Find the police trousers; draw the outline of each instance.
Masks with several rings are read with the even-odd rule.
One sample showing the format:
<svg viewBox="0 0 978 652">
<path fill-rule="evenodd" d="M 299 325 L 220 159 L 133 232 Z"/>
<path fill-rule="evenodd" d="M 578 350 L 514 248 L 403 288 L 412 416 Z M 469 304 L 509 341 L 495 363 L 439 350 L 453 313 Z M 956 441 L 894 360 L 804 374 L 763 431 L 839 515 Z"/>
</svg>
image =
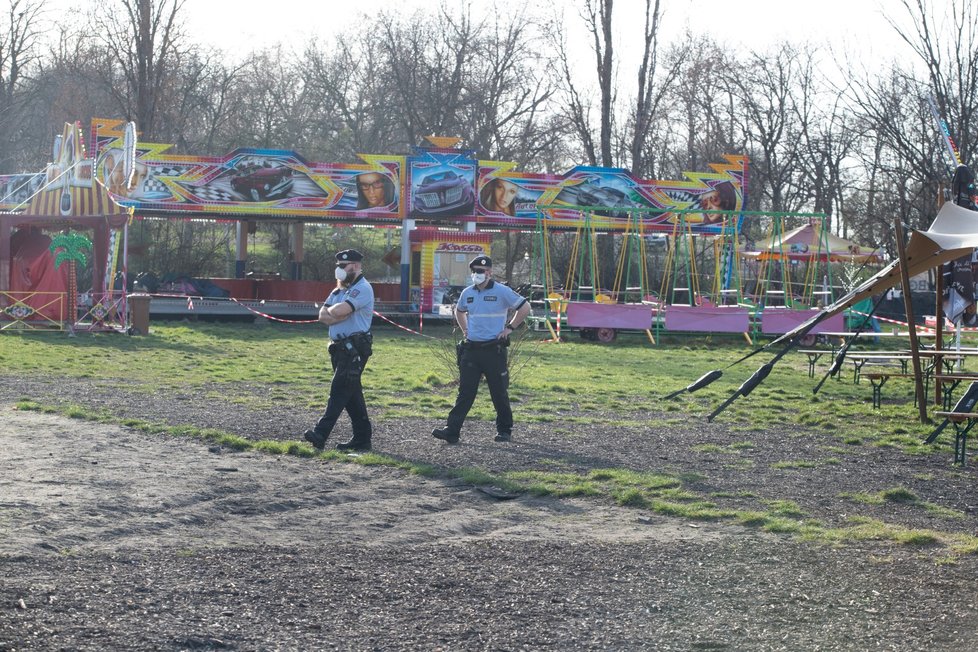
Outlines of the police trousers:
<svg viewBox="0 0 978 652">
<path fill-rule="evenodd" d="M 496 430 L 501 433 L 512 433 L 513 419 L 508 393 L 509 379 L 505 344 L 464 342 L 460 347 L 458 360 L 460 373 L 460 382 L 456 402 L 447 419 L 447 428 L 454 433 L 460 433 L 464 421 L 476 398 L 481 378 L 485 376 L 496 415 Z"/>
<path fill-rule="evenodd" d="M 345 346 L 345 341 L 331 343 L 329 348 L 330 360 L 333 373 L 327 405 L 324 413 L 313 429 L 324 437 L 329 435 L 343 411 L 347 412 L 351 420 L 353 439 L 359 442 L 370 442 L 372 433 L 362 386 L 362 373 L 371 354 L 369 343 L 365 346 L 359 341 L 360 346 L 351 348 Z"/>
</svg>

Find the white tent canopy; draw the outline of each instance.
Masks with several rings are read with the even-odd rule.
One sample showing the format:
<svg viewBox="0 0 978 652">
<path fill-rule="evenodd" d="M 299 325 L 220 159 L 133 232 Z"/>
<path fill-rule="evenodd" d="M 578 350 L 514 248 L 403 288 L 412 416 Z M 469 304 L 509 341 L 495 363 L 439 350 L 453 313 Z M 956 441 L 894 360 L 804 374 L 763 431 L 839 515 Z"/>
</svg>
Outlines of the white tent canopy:
<svg viewBox="0 0 978 652">
<path fill-rule="evenodd" d="M 913 231 L 906 249 L 906 263 L 908 275 L 913 276 L 970 253 L 978 246 L 978 212 L 967 209 L 947 201 L 941 208 L 929 229 L 925 231 Z M 848 294 L 819 312 L 816 316 L 775 340 L 772 344 L 787 341 L 810 330 L 815 324 L 857 302 L 885 291 L 901 282 L 901 261 L 896 260 Z"/>
</svg>

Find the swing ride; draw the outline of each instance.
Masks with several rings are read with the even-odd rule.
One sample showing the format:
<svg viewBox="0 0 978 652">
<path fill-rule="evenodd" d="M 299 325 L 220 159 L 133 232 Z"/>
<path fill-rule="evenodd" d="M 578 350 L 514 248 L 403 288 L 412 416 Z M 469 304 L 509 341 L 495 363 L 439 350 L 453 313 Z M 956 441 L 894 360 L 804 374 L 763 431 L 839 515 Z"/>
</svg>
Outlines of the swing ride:
<svg viewBox="0 0 978 652">
<path fill-rule="evenodd" d="M 667 230 L 658 225 L 650 229 L 650 210 L 629 208 L 625 217 L 611 217 L 583 209 L 574 229 L 563 227 L 541 207 L 534 246 L 539 251 L 538 272 L 544 301 L 539 319 L 557 338 L 563 326 L 580 331 L 583 338 L 611 342 L 621 330 L 645 332 L 653 344 L 661 333 L 719 333 L 742 334 L 749 344 L 756 335 L 782 334 L 798 326 L 836 299 L 832 268 L 833 263 L 880 264 L 880 253 L 830 234 L 825 215 L 721 211 L 710 233 L 697 229 L 703 212 L 676 210 Z M 743 218 L 748 216 L 769 226 L 767 237 L 755 249 L 741 251 Z M 841 314 L 818 325 L 806 336 L 813 339 L 819 333 L 844 331 L 844 319 Z M 653 247 L 666 247 L 664 258 L 649 253 Z M 657 293 L 649 290 L 657 277 Z"/>
<path fill-rule="evenodd" d="M 978 231 L 975 227 L 975 212 L 978 207 L 974 174 L 961 162 L 947 126 L 938 113 L 933 98 L 929 98 L 930 107 L 955 164 L 949 202 L 942 196 L 936 216 L 927 230 L 911 230 L 909 241 L 905 241 L 904 226 L 898 216 L 893 224 L 899 256 L 874 275 L 838 299 L 814 311 L 811 317 L 764 346 L 756 349 L 730 365 L 734 366 L 757 354 L 775 350 L 775 354 L 749 377 L 724 401 L 706 417 L 711 422 L 739 397 L 746 397 L 763 382 L 778 362 L 818 327 L 850 307 L 879 295 L 898 284 L 902 286 L 908 324 L 915 325 L 911 294 L 910 280 L 913 276 L 939 268 L 956 260 L 971 257 L 978 246 Z M 916 402 L 921 424 L 928 421 L 922 369 L 916 327 L 908 329 Z M 705 374 L 685 387 L 669 394 L 668 399 L 697 391 L 722 377 L 724 370 L 716 369 Z M 818 391 L 825 379 L 839 372 L 849 347 L 859 334 L 858 329 L 836 354 L 830 369 L 813 391 Z M 942 350 L 944 313 L 939 284 L 936 321 L 937 356 Z M 968 420 L 968 429 L 976 422 L 974 413 L 939 413 Z M 872 317 L 879 303 L 879 298 L 865 318 L 864 324 Z M 927 442 L 932 442 L 944 425 L 932 433 Z M 937 374 L 936 381 L 940 385 L 941 376 Z"/>
</svg>

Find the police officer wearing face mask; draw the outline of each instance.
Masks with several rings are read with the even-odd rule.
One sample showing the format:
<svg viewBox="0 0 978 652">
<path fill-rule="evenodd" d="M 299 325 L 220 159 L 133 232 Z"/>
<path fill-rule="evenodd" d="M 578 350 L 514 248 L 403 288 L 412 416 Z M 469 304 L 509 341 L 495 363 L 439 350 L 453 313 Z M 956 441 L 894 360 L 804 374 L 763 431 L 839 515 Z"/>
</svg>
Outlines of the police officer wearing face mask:
<svg viewBox="0 0 978 652">
<path fill-rule="evenodd" d="M 362 372 L 372 352 L 372 335 L 370 331 L 374 306 L 374 291 L 362 274 L 362 254 L 354 249 L 337 252 L 335 274 L 337 286 L 325 301 L 319 313 L 319 321 L 328 325 L 331 342 L 328 349 L 334 374 L 331 383 L 328 403 L 324 413 L 313 429 L 304 432 L 305 439 L 321 450 L 342 412 L 346 410 L 351 420 L 353 435 L 349 441 L 337 444 L 337 449 L 364 451 L 371 449 L 372 426 L 369 420 L 361 382 Z"/>
<path fill-rule="evenodd" d="M 476 397 L 481 377 L 485 375 L 496 414 L 496 442 L 511 442 L 513 418 L 508 395 L 509 380 L 506 348 L 509 344 L 509 337 L 524 321 L 530 311 L 530 306 L 526 299 L 507 286 L 496 283 L 492 278 L 492 260 L 487 256 L 478 256 L 470 262 L 472 284 L 463 290 L 457 303 L 455 317 L 465 337 L 459 352 L 460 383 L 456 402 L 448 417 L 446 427 L 433 429 L 432 435 L 451 444 L 458 443 L 463 423 Z M 512 319 L 508 321 L 509 310 L 516 310 Z"/>
</svg>

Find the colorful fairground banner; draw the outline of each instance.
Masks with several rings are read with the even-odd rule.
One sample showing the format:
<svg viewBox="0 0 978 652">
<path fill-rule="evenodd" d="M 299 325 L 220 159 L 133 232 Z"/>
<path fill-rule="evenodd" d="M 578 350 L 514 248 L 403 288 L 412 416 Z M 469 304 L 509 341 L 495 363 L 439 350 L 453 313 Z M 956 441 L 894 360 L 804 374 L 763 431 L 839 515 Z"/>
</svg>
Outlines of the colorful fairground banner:
<svg viewBox="0 0 978 652">
<path fill-rule="evenodd" d="M 713 164 L 711 172 L 686 172 L 682 181 L 654 181 L 638 179 L 624 169 L 579 166 L 562 175 L 544 175 L 514 171 L 515 164 L 506 162 L 480 161 L 479 189 L 480 214 L 497 222 L 516 224 L 532 223 L 540 214 L 554 226 L 576 227 L 584 211 L 594 226 L 614 226 L 630 220 L 641 220 L 644 231 L 672 231 L 680 220 L 686 228 L 700 232 L 716 232 L 725 224 L 731 226 L 736 224 L 723 211 L 744 211 L 744 192 L 747 176 L 747 159 L 743 156 L 726 156 L 726 164 Z"/>
<path fill-rule="evenodd" d="M 682 180 L 643 180 L 622 169 L 578 166 L 563 174 L 520 173 L 513 162 L 477 160 L 473 152 L 457 148 L 459 138 L 434 138 L 408 155 L 361 154 L 357 162 L 339 163 L 310 162 L 291 150 L 240 148 L 222 156 L 171 153 L 172 145 L 136 141 L 134 161 L 125 162 L 126 153 L 132 151 L 132 126 L 121 120 L 93 119 L 88 150 L 95 161 L 95 173 L 117 201 L 135 210 L 136 216 L 226 216 L 231 219 L 291 219 L 359 223 L 401 222 L 404 218 L 430 224 L 474 222 L 487 227 L 532 228 L 543 218 L 553 228 L 574 228 L 586 220 L 594 227 L 615 227 L 636 219 L 645 231 L 672 231 L 679 225 L 692 232 L 717 233 L 723 226 L 739 226 L 730 216 L 744 209 L 748 162 L 745 156 L 728 156 L 705 172 L 685 172 Z M 0 210 L 14 210 L 45 182 L 36 175 L 0 176 Z"/>
</svg>

